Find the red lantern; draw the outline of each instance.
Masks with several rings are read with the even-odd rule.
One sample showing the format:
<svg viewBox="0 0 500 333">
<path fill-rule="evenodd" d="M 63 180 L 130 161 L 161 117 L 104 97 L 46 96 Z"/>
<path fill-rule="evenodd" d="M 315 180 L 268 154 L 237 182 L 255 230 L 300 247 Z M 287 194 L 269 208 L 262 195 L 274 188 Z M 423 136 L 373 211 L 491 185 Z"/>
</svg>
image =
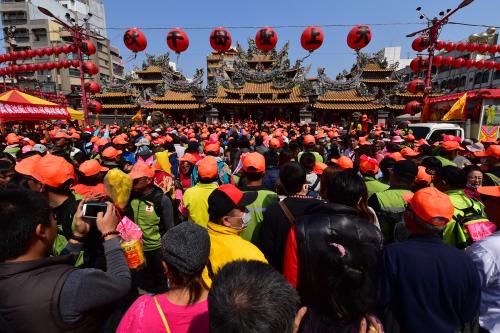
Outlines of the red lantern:
<svg viewBox="0 0 500 333">
<path fill-rule="evenodd" d="M 445 49 L 448 53 L 449 52 L 455 49 L 456 45 L 454 42 L 448 42 L 447 44 L 446 42 Z"/>
<path fill-rule="evenodd" d="M 54 63 L 54 68 L 59 69 L 63 68 L 63 66 L 62 62 L 56 61 Z"/>
<path fill-rule="evenodd" d="M 266 52 L 267 52 L 275 48 L 278 38 L 277 32 L 271 27 L 264 27 L 257 32 L 255 39 L 256 45 L 261 51 Z"/>
<path fill-rule="evenodd" d="M 179 28 L 174 28 L 168 32 L 166 40 L 168 47 L 173 51 L 177 53 L 179 53 L 183 52 L 187 50 L 189 46 L 189 38 L 185 32 L 181 29 Z"/>
<path fill-rule="evenodd" d="M 421 37 L 417 37 L 412 43 L 412 49 L 418 52 L 421 52 L 428 48 L 430 44 L 430 41 L 428 36 L 419 36 Z"/>
<path fill-rule="evenodd" d="M 125 46 L 129 49 L 134 52 L 139 52 L 144 50 L 147 46 L 147 40 L 144 34 L 137 28 L 131 28 L 126 31 L 123 37 L 123 39 Z"/>
<path fill-rule="evenodd" d="M 485 61 L 483 60 L 478 60 L 480 61 L 476 61 L 474 64 L 474 66 L 478 69 L 482 69 L 485 65 Z"/>
<path fill-rule="evenodd" d="M 95 100 L 90 100 L 88 104 L 88 109 L 93 113 L 98 114 L 102 112 L 102 104 L 99 102 Z"/>
<path fill-rule="evenodd" d="M 24 59 L 27 58 L 27 52 L 24 50 L 20 51 L 19 50 L 18 56 L 20 59 Z"/>
<path fill-rule="evenodd" d="M 53 48 L 53 52 L 56 56 L 57 55 L 61 54 L 62 50 L 61 47 L 57 46 Z"/>
<path fill-rule="evenodd" d="M 422 105 L 420 102 L 416 101 L 412 101 L 408 103 L 407 104 L 405 107 L 405 112 L 408 114 L 412 115 L 412 116 L 422 111 Z"/>
<path fill-rule="evenodd" d="M 61 52 L 66 54 L 70 53 L 72 48 L 71 47 L 70 45 L 66 44 L 61 47 Z"/>
<path fill-rule="evenodd" d="M 67 60 L 63 60 L 62 63 L 63 68 L 69 68 L 71 65 L 71 61 Z"/>
<path fill-rule="evenodd" d="M 498 63 L 496 63 L 496 70 L 499 71 L 500 71 L 500 62 Z"/>
<path fill-rule="evenodd" d="M 231 47 L 232 39 L 230 34 L 229 31 L 222 27 L 218 27 L 213 30 L 210 35 L 210 44 L 213 49 L 218 52 L 223 52 L 227 51 Z"/>
<path fill-rule="evenodd" d="M 456 50 L 462 52 L 464 52 L 466 49 L 466 43 L 463 42 L 459 42 L 456 46 Z"/>
<path fill-rule="evenodd" d="M 92 55 L 96 53 L 96 48 L 94 44 L 89 40 L 83 40 L 81 44 L 80 43 L 80 48 L 81 52 L 87 55 Z"/>
<path fill-rule="evenodd" d="M 465 60 L 462 58 L 457 58 L 453 60 L 452 66 L 456 68 L 459 68 L 464 66 Z"/>
<path fill-rule="evenodd" d="M 10 56 L 11 60 L 15 60 L 18 59 L 18 53 L 16 51 L 12 51 L 11 53 L 10 51 Z"/>
<path fill-rule="evenodd" d="M 474 43 L 468 43 L 466 46 L 466 50 L 471 53 L 476 51 L 478 47 L 478 44 Z"/>
<path fill-rule="evenodd" d="M 424 69 L 428 66 L 428 59 L 423 57 L 417 57 L 413 59 L 410 64 L 410 69 L 411 67 L 412 71 L 417 72 Z"/>
<path fill-rule="evenodd" d="M 79 61 L 75 59 L 73 60 L 71 60 L 71 67 L 78 68 L 79 66 Z"/>
<path fill-rule="evenodd" d="M 500 46 L 498 45 L 491 45 L 490 47 L 489 45 L 488 53 L 490 53 L 494 56 L 497 52 L 499 52 L 500 49 L 499 48 Z"/>
<path fill-rule="evenodd" d="M 370 43 L 372 36 L 370 27 L 366 25 L 358 25 L 352 29 L 349 33 L 347 37 L 347 43 L 350 48 L 357 51 L 365 47 Z"/>
<path fill-rule="evenodd" d="M 35 51 L 31 49 L 30 49 L 26 51 L 27 55 L 28 58 L 32 58 L 35 57 Z"/>
<path fill-rule="evenodd" d="M 89 81 L 85 83 L 85 89 L 94 94 L 99 92 L 101 89 L 100 85 L 97 83 L 93 81 Z"/>
<path fill-rule="evenodd" d="M 20 68 L 20 66 L 18 65 L 13 65 L 12 67 L 11 65 L 12 72 L 15 73 L 19 72 Z"/>
<path fill-rule="evenodd" d="M 29 64 L 28 66 L 27 64 L 28 70 L 29 72 L 33 72 L 36 71 L 36 65 L 34 64 Z"/>
<path fill-rule="evenodd" d="M 423 92 L 425 89 L 425 83 L 423 80 L 419 79 L 414 79 L 416 80 L 413 80 L 408 84 L 407 89 L 410 93 L 417 94 L 415 93 Z"/>
<path fill-rule="evenodd" d="M 443 62 L 443 64 L 445 67 L 449 67 L 453 64 L 454 58 L 452 57 L 446 57 Z"/>
<path fill-rule="evenodd" d="M 474 60 L 470 59 L 469 59 L 465 60 L 465 62 L 464 67 L 469 68 L 473 67 L 474 65 Z"/>
<path fill-rule="evenodd" d="M 5 74 L 5 69 L 4 68 L 0 68 L 0 76 L 6 75 Z"/>
<path fill-rule="evenodd" d="M 444 49 L 444 48 L 446 44 L 446 42 L 441 40 L 438 40 L 435 47 L 437 51 Z"/>
<path fill-rule="evenodd" d="M 90 75 L 94 75 L 98 73 L 99 72 L 99 68 L 93 63 L 88 61 L 83 64 L 83 69 L 84 73 L 86 73 Z"/>
<path fill-rule="evenodd" d="M 44 50 L 45 49 L 37 48 L 39 49 L 35 49 L 35 53 L 37 57 L 43 57 L 45 55 Z"/>
<path fill-rule="evenodd" d="M 0 54 L 0 63 L 5 61 L 5 55 L 4 54 Z"/>
<path fill-rule="evenodd" d="M 53 54 L 53 49 L 51 48 L 45 48 L 43 51 L 45 55 L 49 56 Z"/>
<path fill-rule="evenodd" d="M 487 44 L 479 44 L 478 48 L 477 49 L 478 53 L 486 53 L 488 51 L 489 47 Z"/>
<path fill-rule="evenodd" d="M 437 67 L 440 67 L 443 63 L 443 56 L 437 56 L 433 58 L 433 65 Z"/>
<path fill-rule="evenodd" d="M 321 46 L 324 40 L 324 34 L 321 28 L 316 26 L 308 26 L 303 32 L 301 36 L 301 47 L 310 52 L 312 52 L 317 49 Z"/>
<path fill-rule="evenodd" d="M 48 70 L 53 70 L 55 67 L 55 63 L 51 62 L 47 62 L 49 63 L 46 63 L 46 66 Z"/>
<path fill-rule="evenodd" d="M 20 65 L 19 68 L 19 72 L 23 72 L 21 73 L 27 72 L 28 68 L 27 69 L 27 65 L 23 64 L 24 65 Z"/>
<path fill-rule="evenodd" d="M 496 64 L 496 62 L 492 60 L 490 60 L 485 62 L 485 68 L 487 68 L 489 70 L 493 70 L 495 68 Z"/>
</svg>

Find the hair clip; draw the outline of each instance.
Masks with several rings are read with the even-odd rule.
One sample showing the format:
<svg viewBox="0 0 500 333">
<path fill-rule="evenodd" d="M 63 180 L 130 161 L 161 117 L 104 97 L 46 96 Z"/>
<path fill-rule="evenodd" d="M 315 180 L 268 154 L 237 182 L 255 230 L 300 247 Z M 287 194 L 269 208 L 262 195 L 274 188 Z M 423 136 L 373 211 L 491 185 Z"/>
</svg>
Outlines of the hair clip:
<svg viewBox="0 0 500 333">
<path fill-rule="evenodd" d="M 343 245 L 336 243 L 329 243 L 329 245 L 335 247 L 340 253 L 342 258 L 343 257 L 344 257 L 346 253 L 346 250 Z"/>
</svg>

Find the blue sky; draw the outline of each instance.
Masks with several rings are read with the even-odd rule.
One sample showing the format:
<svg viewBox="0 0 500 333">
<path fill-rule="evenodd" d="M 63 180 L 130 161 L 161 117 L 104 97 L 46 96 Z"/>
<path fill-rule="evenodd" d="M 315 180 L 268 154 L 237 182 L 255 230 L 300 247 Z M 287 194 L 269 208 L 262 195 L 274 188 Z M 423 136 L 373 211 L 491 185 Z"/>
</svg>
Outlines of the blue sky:
<svg viewBox="0 0 500 333">
<path fill-rule="evenodd" d="M 197 30 L 185 29 L 190 39 L 189 49 L 181 55 L 178 67 L 188 76 L 192 76 L 196 68 L 206 68 L 206 56 L 211 50 L 209 43 L 210 29 L 219 26 L 260 26 L 345 24 L 352 25 L 360 23 L 416 23 L 406 25 L 372 26 L 372 42 L 363 51 L 374 52 L 386 46 L 403 46 L 402 57 L 411 57 L 415 55 L 410 46 L 412 39 L 406 38 L 406 34 L 421 28 L 415 9 L 420 5 L 428 16 L 436 16 L 439 11 L 456 7 L 461 0 L 398 0 L 319 0 L 315 1 L 281 0 L 253 0 L 249 1 L 227 0 L 198 1 L 186 0 L 180 1 L 160 0 L 122 1 L 105 1 L 108 35 L 114 45 L 120 48 L 124 59 L 129 59 L 132 54 L 123 44 L 123 34 L 127 27 L 140 27 L 149 41 L 146 52 L 155 54 L 167 52 L 166 35 L 169 27 L 206 27 L 211 28 Z M 310 75 L 315 75 L 318 67 L 325 67 L 329 75 L 334 77 L 337 73 L 351 66 L 355 59 L 355 55 L 346 45 L 346 37 L 350 27 L 324 27 L 325 39 L 323 46 L 307 59 L 306 64 L 312 64 Z M 472 4 L 453 15 L 451 21 L 500 26 L 500 0 L 475 0 Z M 300 38 L 303 28 L 278 28 L 278 48 L 281 48 L 286 41 L 290 41 L 290 56 L 292 64 L 307 53 L 300 47 Z M 444 28 L 440 39 L 457 41 L 473 33 L 484 31 L 482 27 L 467 27 L 449 24 Z M 257 29 L 230 29 L 234 45 L 237 40 L 246 47 L 248 37 L 254 37 Z M 140 66 L 144 55 L 140 53 L 136 59 L 127 62 L 127 68 L 131 68 L 134 64 Z M 175 59 L 175 55 L 171 54 L 171 58 Z"/>
</svg>

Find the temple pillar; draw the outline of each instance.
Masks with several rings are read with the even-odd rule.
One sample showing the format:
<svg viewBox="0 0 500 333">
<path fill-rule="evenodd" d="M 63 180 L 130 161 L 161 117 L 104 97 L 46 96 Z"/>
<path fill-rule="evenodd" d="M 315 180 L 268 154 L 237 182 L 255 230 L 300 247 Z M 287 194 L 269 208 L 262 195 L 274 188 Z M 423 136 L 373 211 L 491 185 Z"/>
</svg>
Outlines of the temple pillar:
<svg viewBox="0 0 500 333">
<path fill-rule="evenodd" d="M 301 108 L 303 109 L 299 110 L 299 122 L 302 123 L 310 123 L 312 120 L 312 110 L 305 108 Z"/>
<path fill-rule="evenodd" d="M 213 124 L 218 122 L 219 118 L 219 112 L 217 108 L 213 107 L 212 108 L 206 111 L 205 110 L 206 118 L 206 122 L 209 124 Z"/>
</svg>

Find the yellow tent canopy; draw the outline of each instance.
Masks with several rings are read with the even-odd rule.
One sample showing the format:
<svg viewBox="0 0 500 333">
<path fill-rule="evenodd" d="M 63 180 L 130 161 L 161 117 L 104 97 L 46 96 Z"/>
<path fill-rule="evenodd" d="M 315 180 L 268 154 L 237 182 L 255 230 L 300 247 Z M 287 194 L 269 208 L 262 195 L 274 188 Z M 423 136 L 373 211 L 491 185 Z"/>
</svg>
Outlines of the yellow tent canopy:
<svg viewBox="0 0 500 333">
<path fill-rule="evenodd" d="M 83 111 L 79 111 L 69 107 L 66 108 L 69 113 L 71 120 L 84 120 L 84 115 Z"/>
</svg>

